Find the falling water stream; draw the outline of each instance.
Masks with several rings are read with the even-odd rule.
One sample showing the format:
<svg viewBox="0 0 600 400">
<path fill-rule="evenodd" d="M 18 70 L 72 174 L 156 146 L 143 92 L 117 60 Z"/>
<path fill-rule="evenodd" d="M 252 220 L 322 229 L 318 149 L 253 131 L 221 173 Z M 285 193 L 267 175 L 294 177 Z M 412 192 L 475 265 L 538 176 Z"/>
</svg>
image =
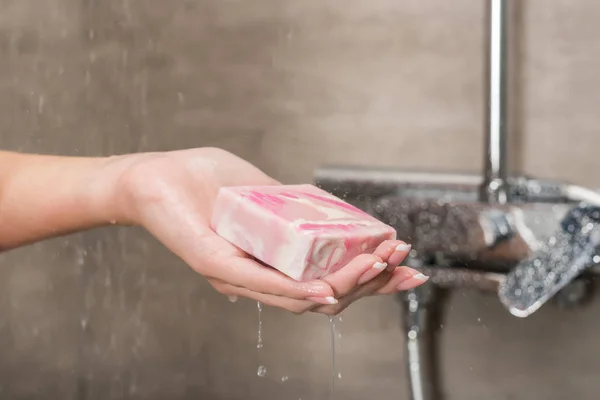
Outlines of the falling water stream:
<svg viewBox="0 0 600 400">
<path fill-rule="evenodd" d="M 336 358 L 335 349 L 336 351 L 335 342 L 335 324 L 334 317 L 330 315 L 329 319 L 330 327 L 330 335 L 331 357 L 331 363 L 332 367 L 331 376 L 330 399 L 333 400 L 335 395 L 335 385 L 337 376 L 336 375 L 337 369 L 336 362 Z"/>
<path fill-rule="evenodd" d="M 336 338 L 342 338 L 341 332 L 337 331 L 336 328 L 335 317 L 329 317 L 330 333 L 331 374 L 330 387 L 329 400 L 334 400 L 335 394 L 336 380 L 341 379 L 342 375 L 338 370 L 336 358 Z M 257 302 L 258 318 L 257 341 L 256 347 L 259 354 L 264 345 L 263 338 L 262 310 L 263 311 L 262 303 Z M 262 378 L 266 376 L 267 372 L 267 368 L 261 364 L 259 359 L 259 365 L 257 369 L 257 375 Z M 284 383 L 288 381 L 289 377 L 285 375 L 281 377 L 281 382 Z M 342 317 L 338 317 L 338 321 L 342 322 Z"/>
<path fill-rule="evenodd" d="M 262 304 L 259 302 L 257 302 L 258 316 L 258 323 L 257 344 L 257 349 L 261 349 L 263 347 L 262 330 Z"/>
<path fill-rule="evenodd" d="M 263 348 L 262 327 L 262 304 L 259 302 L 257 302 L 258 316 L 258 326 L 257 339 L 257 343 L 256 347 L 258 352 Z M 262 377 L 266 376 L 267 370 L 265 366 L 261 365 L 259 365 L 257 371 L 257 376 Z"/>
<path fill-rule="evenodd" d="M 330 400 L 333 400 L 335 396 L 336 381 L 342 378 L 342 375 L 338 368 L 336 356 L 336 338 L 338 339 L 342 337 L 339 327 L 336 326 L 335 319 L 334 317 L 329 317 L 330 329 L 330 336 L 331 358 L 331 369 L 332 367 L 331 375 Z M 342 318 L 341 316 L 337 318 L 339 322 L 342 322 Z"/>
</svg>

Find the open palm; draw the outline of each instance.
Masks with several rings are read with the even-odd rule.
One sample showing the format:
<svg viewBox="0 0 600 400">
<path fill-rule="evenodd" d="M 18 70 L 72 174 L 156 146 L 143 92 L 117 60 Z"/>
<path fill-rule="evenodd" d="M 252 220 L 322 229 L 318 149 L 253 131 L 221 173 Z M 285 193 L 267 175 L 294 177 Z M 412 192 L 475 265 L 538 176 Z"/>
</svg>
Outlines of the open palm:
<svg viewBox="0 0 600 400">
<path fill-rule="evenodd" d="M 207 278 L 211 285 L 220 293 L 245 297 L 297 313 L 313 311 L 331 315 L 336 314 L 361 297 L 374 294 L 384 294 L 412 288 L 421 284 L 427 279 L 415 270 L 406 267 L 396 268 L 406 256 L 411 247 L 400 241 L 384 241 L 373 254 L 361 254 L 339 271 L 321 279 L 307 282 L 298 282 L 269 267 L 263 265 L 213 232 L 209 226 L 213 205 L 219 188 L 229 186 L 279 185 L 279 183 L 249 163 L 226 151 L 212 148 L 202 148 L 162 153 L 136 155 L 137 159 L 125 169 L 122 180 L 128 193 L 127 211 L 130 219 L 148 229 L 152 234 L 196 271 Z"/>
</svg>

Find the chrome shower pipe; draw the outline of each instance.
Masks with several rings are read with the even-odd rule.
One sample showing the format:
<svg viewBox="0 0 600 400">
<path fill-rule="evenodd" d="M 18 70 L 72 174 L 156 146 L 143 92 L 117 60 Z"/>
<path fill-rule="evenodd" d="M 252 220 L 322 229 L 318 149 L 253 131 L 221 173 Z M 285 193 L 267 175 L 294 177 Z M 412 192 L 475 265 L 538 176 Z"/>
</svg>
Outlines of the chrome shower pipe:
<svg viewBox="0 0 600 400">
<path fill-rule="evenodd" d="M 481 200 L 486 202 L 503 204 L 508 201 L 506 184 L 508 172 L 507 167 L 507 45 L 507 4 L 508 0 L 488 0 L 487 4 L 486 17 L 486 76 L 485 149 L 484 180 L 481 192 Z"/>
</svg>

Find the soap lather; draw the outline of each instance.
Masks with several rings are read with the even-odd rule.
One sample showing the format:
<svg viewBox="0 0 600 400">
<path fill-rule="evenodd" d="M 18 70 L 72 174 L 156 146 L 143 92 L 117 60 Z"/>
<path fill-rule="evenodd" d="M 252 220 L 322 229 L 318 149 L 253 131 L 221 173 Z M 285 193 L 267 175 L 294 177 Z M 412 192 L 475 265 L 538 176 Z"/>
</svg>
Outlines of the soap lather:
<svg viewBox="0 0 600 400">
<path fill-rule="evenodd" d="M 321 278 L 340 269 L 358 255 L 373 252 L 383 241 L 396 239 L 396 231 L 365 212 L 312 185 L 298 185 L 226 187 L 220 189 L 215 204 L 211 222 L 211 227 L 217 234 L 263 263 L 276 269 L 295 280 L 302 281 Z"/>
</svg>

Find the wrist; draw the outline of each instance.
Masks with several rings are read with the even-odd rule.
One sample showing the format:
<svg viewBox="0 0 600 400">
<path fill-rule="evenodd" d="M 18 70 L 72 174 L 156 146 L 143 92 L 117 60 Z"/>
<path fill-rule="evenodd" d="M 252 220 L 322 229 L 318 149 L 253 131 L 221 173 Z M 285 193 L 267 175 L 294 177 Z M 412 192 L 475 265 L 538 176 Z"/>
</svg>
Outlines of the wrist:
<svg viewBox="0 0 600 400">
<path fill-rule="evenodd" d="M 135 182 L 132 178 L 132 173 L 140 162 L 140 159 L 144 159 L 149 154 L 141 153 L 107 157 L 101 159 L 96 172 L 91 180 L 88 202 L 92 205 L 93 213 L 96 217 L 99 223 L 104 224 L 134 225 L 140 223 L 138 216 L 135 194 Z"/>
</svg>

